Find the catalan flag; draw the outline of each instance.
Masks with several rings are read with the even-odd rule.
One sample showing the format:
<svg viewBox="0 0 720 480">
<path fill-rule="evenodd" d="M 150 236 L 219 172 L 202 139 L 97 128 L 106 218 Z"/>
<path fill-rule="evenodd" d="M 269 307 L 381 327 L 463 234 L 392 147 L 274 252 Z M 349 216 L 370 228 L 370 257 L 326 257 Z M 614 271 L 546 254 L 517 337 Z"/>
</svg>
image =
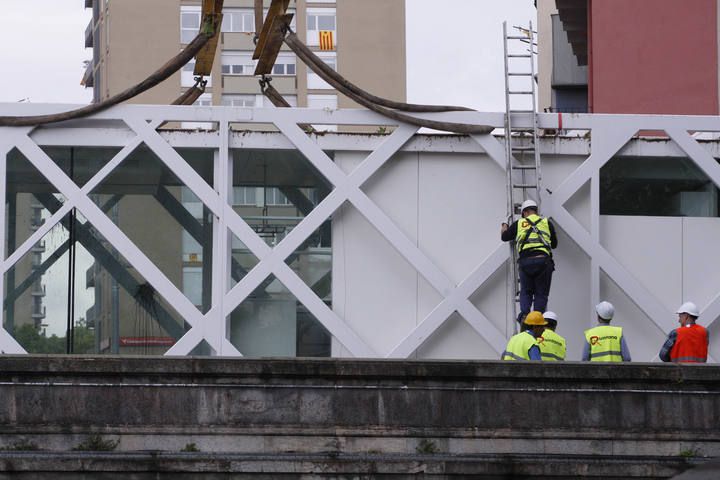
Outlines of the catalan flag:
<svg viewBox="0 0 720 480">
<path fill-rule="evenodd" d="M 323 31 L 319 31 L 319 45 L 321 51 L 329 51 L 334 50 L 334 38 L 333 31 L 321 30 Z"/>
</svg>

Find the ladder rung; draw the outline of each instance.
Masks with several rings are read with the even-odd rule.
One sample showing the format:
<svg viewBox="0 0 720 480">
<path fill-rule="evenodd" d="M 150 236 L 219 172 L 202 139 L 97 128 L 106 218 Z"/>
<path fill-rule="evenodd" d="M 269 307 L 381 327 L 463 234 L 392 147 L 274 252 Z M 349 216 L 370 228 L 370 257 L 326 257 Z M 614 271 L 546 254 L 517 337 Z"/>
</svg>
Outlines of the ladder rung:
<svg viewBox="0 0 720 480">
<path fill-rule="evenodd" d="M 510 113 L 535 113 L 535 110 L 510 110 Z"/>
<path fill-rule="evenodd" d="M 534 165 L 517 165 L 510 167 L 515 170 L 531 170 L 536 169 L 536 166 Z"/>
<path fill-rule="evenodd" d="M 513 145 L 512 150 L 517 151 L 534 151 L 536 147 L 532 146 L 514 146 Z"/>
<path fill-rule="evenodd" d="M 508 54 L 507 57 L 510 58 L 531 58 L 532 55 L 528 54 Z"/>
<path fill-rule="evenodd" d="M 515 184 L 514 183 L 513 188 L 522 189 L 537 189 L 537 185 L 533 184 Z"/>
<path fill-rule="evenodd" d="M 508 76 L 531 76 L 534 74 L 527 72 L 508 72 Z"/>
<path fill-rule="evenodd" d="M 513 39 L 518 40 L 529 40 L 530 38 L 530 37 L 522 35 L 518 36 L 507 36 L 506 38 L 509 40 Z"/>
<path fill-rule="evenodd" d="M 532 91 L 508 91 L 509 94 L 529 95 L 531 95 L 535 93 Z"/>
</svg>

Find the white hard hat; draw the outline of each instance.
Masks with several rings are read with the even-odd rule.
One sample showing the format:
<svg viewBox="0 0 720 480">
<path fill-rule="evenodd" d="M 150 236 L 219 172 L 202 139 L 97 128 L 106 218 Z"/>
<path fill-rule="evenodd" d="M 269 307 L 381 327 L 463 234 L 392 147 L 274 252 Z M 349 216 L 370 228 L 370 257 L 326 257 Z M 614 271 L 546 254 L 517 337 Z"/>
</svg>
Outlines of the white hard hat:
<svg viewBox="0 0 720 480">
<path fill-rule="evenodd" d="M 603 301 L 596 305 L 595 309 L 599 317 L 606 320 L 611 320 L 614 315 L 614 307 L 611 303 L 606 301 Z"/>
<path fill-rule="evenodd" d="M 556 313 L 551 311 L 547 311 L 543 313 L 543 317 L 547 320 L 553 320 L 556 322 L 558 321 L 558 317 Z"/>
<path fill-rule="evenodd" d="M 521 206 L 521 212 L 528 208 L 533 208 L 537 209 L 538 205 L 537 204 L 534 200 L 530 199 L 529 199 L 525 201 L 524 201 Z"/>
<path fill-rule="evenodd" d="M 694 317 L 699 317 L 699 310 L 695 303 L 691 302 L 685 302 L 680 306 L 676 312 L 678 314 L 682 313 L 686 313 Z"/>
</svg>

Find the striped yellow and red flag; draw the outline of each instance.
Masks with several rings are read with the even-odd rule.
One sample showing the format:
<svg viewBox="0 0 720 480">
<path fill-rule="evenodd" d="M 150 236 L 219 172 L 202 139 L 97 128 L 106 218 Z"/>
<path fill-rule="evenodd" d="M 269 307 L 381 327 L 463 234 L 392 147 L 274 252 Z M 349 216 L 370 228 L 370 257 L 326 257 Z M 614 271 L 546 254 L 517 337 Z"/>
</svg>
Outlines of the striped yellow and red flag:
<svg viewBox="0 0 720 480">
<path fill-rule="evenodd" d="M 319 45 L 321 51 L 327 51 L 334 50 L 334 38 L 333 31 L 321 30 L 323 31 L 319 31 Z"/>
</svg>

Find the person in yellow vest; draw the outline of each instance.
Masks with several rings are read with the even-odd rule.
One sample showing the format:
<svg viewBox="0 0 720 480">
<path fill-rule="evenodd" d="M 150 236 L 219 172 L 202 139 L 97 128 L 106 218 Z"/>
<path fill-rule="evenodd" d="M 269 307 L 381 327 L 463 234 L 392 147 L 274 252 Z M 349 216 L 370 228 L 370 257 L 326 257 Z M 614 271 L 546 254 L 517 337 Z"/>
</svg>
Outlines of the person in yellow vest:
<svg viewBox="0 0 720 480">
<path fill-rule="evenodd" d="M 561 361 L 565 360 L 566 352 L 566 342 L 565 338 L 555 332 L 557 325 L 558 318 L 556 313 L 551 311 L 547 311 L 542 315 L 548 323 L 541 337 L 537 339 L 543 361 Z"/>
<path fill-rule="evenodd" d="M 526 200 L 521 206 L 521 212 L 522 218 L 514 222 L 509 227 L 507 223 L 501 223 L 501 241 L 515 241 L 518 257 L 518 267 L 520 286 L 520 312 L 518 318 L 518 322 L 533 309 L 542 313 L 546 310 L 548 301 L 554 264 L 551 251 L 557 247 L 558 241 L 553 224 L 549 219 L 538 215 L 538 204 L 532 200 Z"/>
<path fill-rule="evenodd" d="M 528 314 L 524 319 L 521 332 L 511 337 L 501 357 L 502 360 L 542 360 L 541 352 L 536 339 L 541 337 L 547 323 L 541 312 L 533 311 Z"/>
<path fill-rule="evenodd" d="M 629 349 L 621 327 L 609 326 L 614 314 L 614 308 L 612 304 L 606 301 L 601 301 L 595 308 L 597 314 L 598 326 L 585 331 L 585 344 L 582 359 L 583 361 L 604 362 L 630 362 L 631 358 Z"/>
</svg>

